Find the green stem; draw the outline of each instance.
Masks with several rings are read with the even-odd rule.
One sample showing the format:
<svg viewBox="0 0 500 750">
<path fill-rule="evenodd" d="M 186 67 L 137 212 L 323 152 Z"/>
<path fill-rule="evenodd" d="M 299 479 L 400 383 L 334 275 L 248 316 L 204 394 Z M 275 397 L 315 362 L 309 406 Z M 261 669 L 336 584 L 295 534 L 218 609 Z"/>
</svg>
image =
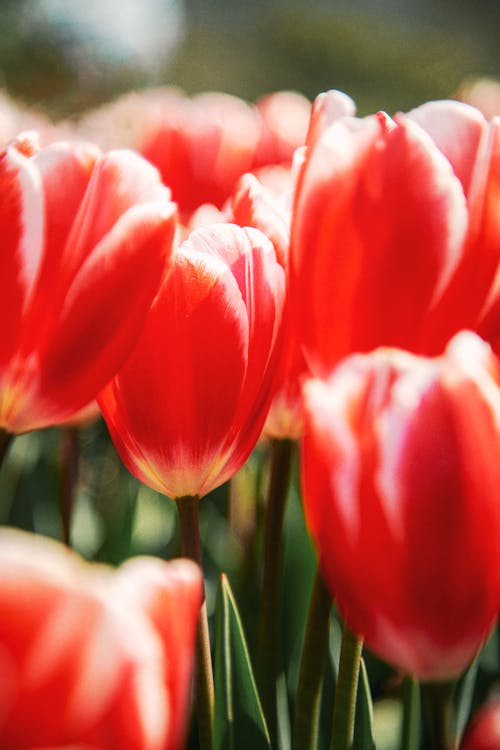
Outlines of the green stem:
<svg viewBox="0 0 500 750">
<path fill-rule="evenodd" d="M 345 624 L 344 625 L 334 705 L 331 745 L 331 750 L 349 750 L 353 742 L 358 680 L 362 645 L 362 640 L 356 637 Z"/>
<path fill-rule="evenodd" d="M 277 729 L 277 713 L 276 686 L 280 664 L 279 656 L 281 587 L 280 583 L 282 560 L 281 548 L 282 544 L 282 532 L 286 501 L 290 481 L 294 442 L 290 440 L 273 440 L 271 444 L 271 463 L 269 484 L 266 508 L 265 522 L 260 626 L 259 631 L 259 670 L 261 697 L 264 711 L 268 725 L 272 747 L 276 747 Z"/>
<path fill-rule="evenodd" d="M 420 743 L 420 698 L 419 683 L 411 677 L 406 677 L 404 682 L 403 691 L 403 718 L 402 733 L 401 750 L 418 750 Z"/>
<path fill-rule="evenodd" d="M 78 475 L 79 445 L 79 435 L 78 428 L 74 427 L 63 427 L 61 435 L 61 471 L 60 494 L 60 512 L 64 543 L 69 547 L 71 546 L 71 521 L 75 498 Z"/>
<path fill-rule="evenodd" d="M 332 604 L 331 596 L 318 569 L 316 573 L 311 596 L 302 652 L 299 679 L 295 707 L 292 743 L 292 750 L 313 750 L 317 744 L 320 706 L 324 664 L 327 651 L 331 608 Z"/>
<path fill-rule="evenodd" d="M 213 741 L 214 715 L 214 684 L 206 601 L 204 600 L 200 614 L 197 637 L 196 707 L 200 746 L 204 750 L 211 750 Z M 195 561 L 203 570 L 201 544 L 199 529 L 199 497 L 186 496 L 176 499 L 179 516 L 183 555 Z"/>
<path fill-rule="evenodd" d="M 428 727 L 430 735 L 430 741 L 429 750 L 456 750 L 457 745 L 453 738 L 454 737 L 453 726 L 453 700 L 454 683 L 444 682 L 445 683 L 431 682 L 423 685 L 422 687 Z"/>
<path fill-rule="evenodd" d="M 10 446 L 13 440 L 14 436 L 12 433 L 9 433 L 2 429 L 0 429 L 0 467 L 1 467 L 6 456 L 8 452 Z"/>
</svg>

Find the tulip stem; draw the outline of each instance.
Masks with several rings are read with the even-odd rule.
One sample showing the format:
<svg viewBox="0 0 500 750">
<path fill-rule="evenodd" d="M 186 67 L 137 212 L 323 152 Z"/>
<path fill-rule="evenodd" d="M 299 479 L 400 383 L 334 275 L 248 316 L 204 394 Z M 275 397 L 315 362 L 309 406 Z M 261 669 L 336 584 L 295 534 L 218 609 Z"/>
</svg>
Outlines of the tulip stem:
<svg viewBox="0 0 500 750">
<path fill-rule="evenodd" d="M 405 678 L 403 689 L 403 714 L 402 737 L 401 746 L 402 750 L 418 750 L 420 743 L 420 700 L 419 683 L 413 678 L 409 676 Z"/>
<path fill-rule="evenodd" d="M 292 750 L 315 750 L 317 743 L 320 707 L 324 665 L 327 651 L 330 620 L 330 615 L 332 604 L 331 596 L 324 582 L 322 575 L 318 567 L 313 585 L 302 651 L 300 670 L 295 706 Z"/>
<path fill-rule="evenodd" d="M 259 634 L 259 670 L 261 697 L 264 711 L 268 725 L 272 747 L 276 747 L 277 737 L 277 710 L 276 687 L 280 663 L 279 659 L 281 592 L 280 586 L 282 533 L 286 501 L 290 481 L 294 442 L 290 440 L 272 440 L 271 445 L 270 474 L 265 517 L 261 611 Z"/>
<path fill-rule="evenodd" d="M 335 693 L 331 745 L 331 750 L 349 750 L 353 741 L 358 680 L 363 639 L 358 639 L 344 623 L 337 681 Z"/>
<path fill-rule="evenodd" d="M 441 683 L 437 682 L 429 682 L 422 686 L 427 715 L 427 719 L 430 736 L 430 742 L 429 746 L 430 750 L 456 750 L 457 745 L 453 738 L 453 706 L 452 702 L 454 687 L 454 683 L 445 682 Z"/>
<path fill-rule="evenodd" d="M 7 454 L 14 437 L 14 435 L 0 428 L 0 468 Z"/>
<path fill-rule="evenodd" d="M 71 546 L 71 521 L 75 498 L 78 475 L 79 447 L 79 433 L 77 427 L 66 427 L 62 429 L 60 450 L 61 456 L 60 504 L 60 510 L 64 544 L 69 547 Z"/>
<path fill-rule="evenodd" d="M 214 715 L 214 686 L 207 610 L 205 597 L 204 597 L 199 620 L 197 636 L 196 705 L 200 747 L 204 750 L 211 750 L 213 741 Z M 193 560 L 203 569 L 201 543 L 199 529 L 199 497 L 186 496 L 176 499 L 179 516 L 183 555 Z"/>
</svg>

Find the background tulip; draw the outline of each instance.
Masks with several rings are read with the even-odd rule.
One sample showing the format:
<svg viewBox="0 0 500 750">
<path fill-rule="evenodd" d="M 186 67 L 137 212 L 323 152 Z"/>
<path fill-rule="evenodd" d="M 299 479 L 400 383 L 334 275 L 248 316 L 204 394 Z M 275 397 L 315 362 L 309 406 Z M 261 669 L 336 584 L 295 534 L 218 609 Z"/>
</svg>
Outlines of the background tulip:
<svg viewBox="0 0 500 750">
<path fill-rule="evenodd" d="M 0 626 L 1 661 L 3 678 L 0 696 L 0 739 L 2 746 L 15 750 L 72 745 L 110 750 L 117 748 L 140 750 L 160 750 L 180 748 L 183 744 L 197 618 L 201 602 L 201 572 L 192 562 L 183 560 L 167 563 L 151 558 L 138 558 L 129 562 L 115 573 L 105 567 L 85 564 L 59 544 L 18 531 L 3 529 L 0 533 L 0 600 L 3 614 Z"/>
<path fill-rule="evenodd" d="M 239 177 L 246 172 L 258 170 L 268 165 L 290 165 L 296 148 L 304 144 L 311 105 L 308 99 L 295 92 L 279 91 L 260 98 L 253 106 L 237 97 L 216 92 L 206 93 L 189 98 L 176 88 L 163 87 L 126 95 L 83 116 L 76 131 L 105 148 L 124 146 L 136 149 L 160 170 L 163 180 L 171 189 L 184 223 L 188 224 L 192 212 L 205 203 L 221 208 L 230 196 Z"/>
<path fill-rule="evenodd" d="M 39 150 L 29 138 L 23 138 L 0 154 L 0 228 L 2 234 L 0 288 L 0 317 L 3 325 L 0 340 L 0 428 L 17 433 L 65 421 L 91 401 L 124 361 L 140 330 L 171 252 L 175 223 L 175 208 L 155 169 L 131 152 L 115 151 L 102 156 L 96 147 L 86 143 L 57 143 Z"/>
<path fill-rule="evenodd" d="M 472 334 L 464 333 L 454 339 L 441 359 L 423 359 L 395 350 L 380 350 L 371 355 L 352 357 L 338 367 L 328 381 L 312 380 L 307 384 L 305 400 L 306 426 L 303 444 L 302 477 L 306 518 L 319 554 L 326 581 L 350 627 L 366 640 L 367 645 L 389 662 L 426 681 L 452 678 L 463 670 L 484 641 L 497 617 L 500 597 L 500 506 L 497 499 L 500 482 L 500 397 L 497 364 L 488 347 Z"/>
<path fill-rule="evenodd" d="M 284 299 L 284 273 L 277 261 L 272 244 L 259 231 L 228 224 L 218 224 L 193 232 L 175 254 L 172 268 L 156 298 L 137 346 L 125 365 L 99 396 L 99 403 L 115 444 L 125 464 L 141 481 L 171 497 L 202 496 L 231 477 L 245 461 L 257 440 L 269 407 L 277 356 L 276 347 Z"/>
<path fill-rule="evenodd" d="M 251 174 L 246 174 L 240 180 L 232 198 L 230 206 L 233 220 L 241 226 L 252 226 L 263 232 L 273 243 L 277 257 L 287 277 L 290 235 L 290 221 L 293 184 L 291 176 L 286 191 L 274 193 Z M 281 332 L 282 344 L 272 403 L 264 427 L 264 434 L 269 437 L 296 439 L 300 434 L 302 426 L 301 409 L 301 383 L 306 370 L 305 361 L 294 334 L 290 319 L 290 308 L 287 303 Z"/>
</svg>

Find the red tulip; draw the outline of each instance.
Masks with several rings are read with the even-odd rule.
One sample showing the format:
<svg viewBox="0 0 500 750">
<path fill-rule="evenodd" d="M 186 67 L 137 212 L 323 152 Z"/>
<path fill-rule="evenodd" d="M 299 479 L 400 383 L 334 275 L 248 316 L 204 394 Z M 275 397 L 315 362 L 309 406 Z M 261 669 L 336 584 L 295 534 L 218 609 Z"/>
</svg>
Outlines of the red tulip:
<svg viewBox="0 0 500 750">
<path fill-rule="evenodd" d="M 487 345 L 470 332 L 454 337 L 442 358 L 423 359 L 397 350 L 379 350 L 372 354 L 354 356 L 341 363 L 328 380 L 309 380 L 305 390 L 306 427 L 303 445 L 302 476 L 306 517 L 329 588 L 351 628 L 365 639 L 368 646 L 386 660 L 423 680 L 447 679 L 461 673 L 483 642 L 497 618 L 500 601 L 500 505 L 497 500 L 500 483 L 500 398 L 498 366 Z"/>
<path fill-rule="evenodd" d="M 86 115 L 80 122 L 78 131 L 105 148 L 116 147 L 116 144 L 133 148 L 150 160 L 160 170 L 163 180 L 172 190 L 173 198 L 178 204 L 183 223 L 189 225 L 190 216 L 199 206 L 208 203 L 220 209 L 229 197 L 239 177 L 249 171 L 255 171 L 267 165 L 290 165 L 296 147 L 303 145 L 306 133 L 311 105 L 305 97 L 293 92 L 276 92 L 261 98 L 255 105 L 250 105 L 237 97 L 215 92 L 206 93 L 189 98 L 177 89 L 166 87 L 127 95 Z"/>
<path fill-rule="evenodd" d="M 330 90 L 319 94 L 314 101 L 313 105 L 305 143 L 311 147 L 320 136 L 320 134 L 341 117 L 354 116 L 356 111 L 356 107 L 354 102 L 349 96 L 342 92 L 337 90 Z"/>
<path fill-rule="evenodd" d="M 175 208 L 155 169 L 131 152 L 118 151 L 102 156 L 95 147 L 85 143 L 57 143 L 39 151 L 26 137 L 0 154 L 0 226 L 1 232 L 0 317 L 3 325 L 0 340 L 0 428 L 17 433 L 62 422 L 90 402 L 123 362 L 136 339 L 159 283 L 171 250 L 175 223 Z"/>
<path fill-rule="evenodd" d="M 271 175 L 266 172 L 264 185 L 254 175 L 248 174 L 241 178 L 233 195 L 230 206 L 233 220 L 240 225 L 256 227 L 269 237 L 273 243 L 279 261 L 285 270 L 289 284 L 290 225 L 295 183 L 295 172 L 302 157 L 300 148 L 296 154 L 294 169 L 289 172 L 285 182 L 282 176 L 271 180 L 277 168 L 271 168 Z M 300 436 L 302 429 L 302 383 L 308 372 L 308 367 L 293 324 L 292 311 L 288 300 L 282 330 L 283 341 L 273 401 L 264 428 L 264 434 L 269 437 L 281 439 L 288 438 L 295 439 Z M 331 91 L 317 97 L 310 120 L 308 139 L 312 139 L 336 119 L 354 111 L 354 103 L 346 95 L 336 91 Z M 287 99 L 283 92 L 263 101 L 271 114 L 278 103 Z"/>
<path fill-rule="evenodd" d="M 165 99 L 165 107 L 156 106 L 156 117 L 152 118 L 137 147 L 145 157 L 158 167 L 166 184 L 171 188 L 173 197 L 177 202 L 184 218 L 203 203 L 211 203 L 220 208 L 229 196 L 239 176 L 252 168 L 260 136 L 261 122 L 256 112 L 241 99 L 220 93 L 208 93 L 189 99 L 180 97 L 173 99 L 171 95 Z"/>
<path fill-rule="evenodd" d="M 475 716 L 466 732 L 464 739 L 460 746 L 460 750 L 497 750 L 500 746 L 500 698 L 496 697 L 482 707 Z"/>
<path fill-rule="evenodd" d="M 124 366 L 100 395 L 99 403 L 115 444 L 125 464 L 141 481 L 171 497 L 202 496 L 228 479 L 242 466 L 256 442 L 268 410 L 277 356 L 276 346 L 284 298 L 284 271 L 278 263 L 271 243 L 258 230 L 241 228 L 230 224 L 218 224 L 193 232 L 175 254 L 172 269 L 155 300 L 139 342 Z"/>
<path fill-rule="evenodd" d="M 488 125 L 477 110 L 456 102 L 437 102 L 392 119 L 382 114 L 362 119 L 344 117 L 328 125 L 328 114 L 316 112 L 315 126 L 310 129 L 305 159 L 298 181 L 292 226 L 291 285 L 294 316 L 310 365 L 320 374 L 326 374 L 341 357 L 354 352 L 365 352 L 381 345 L 401 347 L 419 353 L 438 354 L 452 335 L 464 327 L 480 328 L 500 258 L 500 234 L 495 206 L 499 179 L 498 124 Z"/>
<path fill-rule="evenodd" d="M 232 219 L 241 226 L 252 226 L 263 232 L 273 243 L 278 260 L 286 272 L 288 268 L 290 212 L 293 186 L 290 178 L 287 192 L 275 194 L 260 183 L 254 175 L 246 174 L 240 180 L 231 201 Z M 300 348 L 293 334 L 289 313 L 289 306 L 286 304 L 281 332 L 282 344 L 280 348 L 281 352 L 276 378 L 273 398 L 263 432 L 267 437 L 296 439 L 300 434 L 302 427 L 301 405 L 302 400 L 301 393 L 302 380 L 306 371 L 306 365 Z"/>
<path fill-rule="evenodd" d="M 294 153 L 297 148 L 304 145 L 311 111 L 311 103 L 307 98 L 297 92 L 287 91 L 278 91 L 261 97 L 256 103 L 256 108 L 262 117 L 263 125 L 260 144 L 254 161 L 253 168 L 264 165 L 281 163 L 288 164 L 292 162 Z"/>
<path fill-rule="evenodd" d="M 2 668 L 2 688 L 0 692 L 0 745 L 11 750 L 71 746 L 109 750 L 174 750 L 183 744 L 197 619 L 202 597 L 201 571 L 192 563 L 184 559 L 168 563 L 151 558 L 138 558 L 127 563 L 116 572 L 84 563 L 58 543 L 17 531 L 4 529 L 0 533 L 0 660 Z"/>
</svg>

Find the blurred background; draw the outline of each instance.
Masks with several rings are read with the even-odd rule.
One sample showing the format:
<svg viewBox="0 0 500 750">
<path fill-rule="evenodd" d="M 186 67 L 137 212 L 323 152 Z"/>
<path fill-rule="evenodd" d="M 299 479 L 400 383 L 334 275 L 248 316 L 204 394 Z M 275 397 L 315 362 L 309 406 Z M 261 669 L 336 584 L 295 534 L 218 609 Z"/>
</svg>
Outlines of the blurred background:
<svg viewBox="0 0 500 750">
<path fill-rule="evenodd" d="M 500 49 L 497 38 L 500 16 L 500 3 L 496 0 L 359 0 L 333 2 L 326 0 L 107 0 L 0 0 L 0 89 L 46 109 L 53 117 L 68 116 L 107 100 L 131 88 L 167 83 L 178 85 L 190 93 L 206 90 L 222 90 L 251 100 L 264 93 L 280 89 L 295 89 L 313 98 L 318 91 L 334 87 L 346 91 L 356 100 L 361 114 L 382 108 L 390 112 L 408 109 L 424 101 L 451 95 L 466 77 L 500 76 Z"/>
</svg>

